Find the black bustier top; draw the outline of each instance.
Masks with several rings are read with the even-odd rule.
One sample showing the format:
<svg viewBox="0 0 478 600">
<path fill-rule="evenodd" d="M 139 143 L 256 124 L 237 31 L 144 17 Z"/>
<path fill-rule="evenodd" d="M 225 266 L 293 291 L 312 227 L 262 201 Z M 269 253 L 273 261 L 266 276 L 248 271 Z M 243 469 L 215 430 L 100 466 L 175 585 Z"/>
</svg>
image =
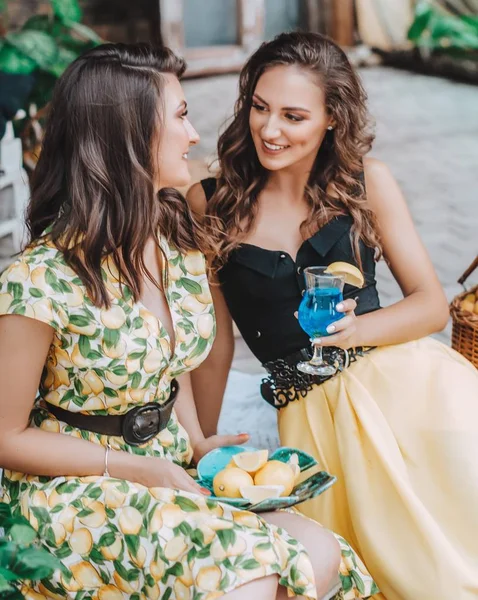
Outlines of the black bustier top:
<svg viewBox="0 0 478 600">
<path fill-rule="evenodd" d="M 303 242 L 295 260 L 286 252 L 268 250 L 245 243 L 233 251 L 226 265 L 222 267 L 219 273 L 221 288 L 231 315 L 248 346 L 261 363 L 285 357 L 309 345 L 308 335 L 301 328 L 294 314 L 298 309 L 305 286 L 303 269 L 310 266 L 324 266 L 336 261 L 343 261 L 356 265 L 351 241 L 350 232 L 353 221 L 351 216 L 345 215 L 331 220 L 314 235 Z M 344 298 L 358 298 L 357 315 L 368 313 L 380 308 L 378 293 L 376 288 L 374 250 L 361 243 L 360 248 L 365 285 L 361 290 L 345 285 Z M 213 177 L 201 181 L 207 200 L 214 194 L 216 181 Z"/>
</svg>

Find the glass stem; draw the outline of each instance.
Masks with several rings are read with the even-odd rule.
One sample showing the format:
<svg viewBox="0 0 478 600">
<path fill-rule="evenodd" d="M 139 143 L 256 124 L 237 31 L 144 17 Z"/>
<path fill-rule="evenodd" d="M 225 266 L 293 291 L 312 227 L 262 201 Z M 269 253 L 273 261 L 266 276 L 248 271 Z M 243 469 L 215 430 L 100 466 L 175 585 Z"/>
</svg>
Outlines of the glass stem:
<svg viewBox="0 0 478 600">
<path fill-rule="evenodd" d="M 323 361 L 322 350 L 323 350 L 321 345 L 315 343 L 315 340 L 311 340 L 311 341 L 313 348 L 313 355 L 310 361 L 310 364 L 314 366 L 320 366 L 324 364 Z"/>
</svg>

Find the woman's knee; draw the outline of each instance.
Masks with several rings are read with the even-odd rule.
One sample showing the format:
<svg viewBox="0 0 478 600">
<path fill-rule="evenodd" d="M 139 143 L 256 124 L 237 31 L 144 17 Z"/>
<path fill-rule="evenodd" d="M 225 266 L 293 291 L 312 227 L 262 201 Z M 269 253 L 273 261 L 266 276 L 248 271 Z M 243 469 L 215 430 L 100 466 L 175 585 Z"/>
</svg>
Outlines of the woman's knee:
<svg viewBox="0 0 478 600">
<path fill-rule="evenodd" d="M 341 560 L 341 555 L 340 546 L 335 536 L 329 531 L 317 523 L 298 514 L 284 513 L 276 512 L 278 513 L 267 513 L 264 515 L 267 521 L 285 529 L 290 535 L 298 540 L 305 548 L 309 556 L 315 576 L 317 587 L 319 591 L 326 591 L 330 582 L 337 576 Z"/>
<path fill-rule="evenodd" d="M 276 600 L 278 588 L 278 576 L 274 575 L 269 575 L 246 583 L 222 596 L 223 600 L 244 600 L 245 597 L 249 600 Z"/>
</svg>

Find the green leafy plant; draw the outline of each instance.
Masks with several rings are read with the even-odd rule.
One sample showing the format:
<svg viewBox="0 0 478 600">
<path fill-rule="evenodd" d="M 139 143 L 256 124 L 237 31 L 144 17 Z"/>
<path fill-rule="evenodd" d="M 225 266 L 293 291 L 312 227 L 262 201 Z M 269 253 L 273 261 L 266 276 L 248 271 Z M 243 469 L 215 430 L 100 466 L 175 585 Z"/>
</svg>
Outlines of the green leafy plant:
<svg viewBox="0 0 478 600">
<path fill-rule="evenodd" d="M 478 15 L 464 14 L 457 11 L 453 12 L 438 2 L 431 0 L 421 0 L 416 2 L 414 20 L 408 32 L 408 38 L 423 54 L 438 53 L 444 53 L 474 60 L 478 59 Z"/>
<path fill-rule="evenodd" d="M 61 567 L 60 561 L 45 549 L 38 546 L 37 541 L 37 533 L 23 516 L 14 516 L 8 504 L 0 502 L 0 526 L 3 530 L 3 537 L 0 529 L 0 600 L 11 600 L 24 599 L 18 587 L 26 580 L 34 581 L 49 577 L 53 572 Z"/>
<path fill-rule="evenodd" d="M 78 0 L 50 0 L 51 10 L 50 14 L 42 15 L 34 15 L 27 20 L 19 31 L 7 31 L 0 40 L 0 70 L 6 73 L 25 75 L 33 75 L 35 79 L 35 84 L 28 101 L 42 107 L 49 101 L 54 83 L 70 63 L 82 53 L 102 42 L 101 38 L 89 28 L 80 23 L 82 15 Z"/>
<path fill-rule="evenodd" d="M 16 132 L 23 140 L 24 164 L 30 172 L 34 169 L 38 156 L 42 135 L 42 122 L 45 112 L 44 108 L 50 101 L 55 83 L 68 65 L 80 55 L 91 48 L 103 43 L 102 39 L 92 30 L 81 23 L 82 14 L 78 0 L 50 0 L 50 10 L 48 14 L 32 15 L 19 30 L 13 31 L 8 30 L 8 14 L 6 0 L 0 0 L 0 72 L 13 76 L 9 84 L 11 97 L 16 96 L 17 89 L 22 85 L 27 87 L 27 94 L 20 94 L 21 100 L 16 104 L 13 113 L 23 108 L 24 117 L 14 122 Z M 20 84 L 21 79 L 25 80 Z"/>
</svg>

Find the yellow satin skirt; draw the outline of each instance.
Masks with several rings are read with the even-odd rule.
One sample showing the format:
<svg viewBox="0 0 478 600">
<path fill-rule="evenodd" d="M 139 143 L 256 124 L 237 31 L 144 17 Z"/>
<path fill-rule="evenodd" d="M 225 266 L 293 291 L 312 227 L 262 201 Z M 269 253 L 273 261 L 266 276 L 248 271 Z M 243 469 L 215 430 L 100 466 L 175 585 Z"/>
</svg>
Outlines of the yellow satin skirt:
<svg viewBox="0 0 478 600">
<path fill-rule="evenodd" d="M 315 456 L 321 468 L 337 476 L 338 482 L 324 494 L 297 507 L 306 515 L 346 538 L 362 558 L 387 600 L 476 600 L 478 596 L 478 371 L 460 355 L 437 341 L 428 338 L 408 343 L 375 349 L 340 374 L 312 389 L 304 399 L 292 402 L 278 413 L 281 444 L 300 448 Z"/>
</svg>

